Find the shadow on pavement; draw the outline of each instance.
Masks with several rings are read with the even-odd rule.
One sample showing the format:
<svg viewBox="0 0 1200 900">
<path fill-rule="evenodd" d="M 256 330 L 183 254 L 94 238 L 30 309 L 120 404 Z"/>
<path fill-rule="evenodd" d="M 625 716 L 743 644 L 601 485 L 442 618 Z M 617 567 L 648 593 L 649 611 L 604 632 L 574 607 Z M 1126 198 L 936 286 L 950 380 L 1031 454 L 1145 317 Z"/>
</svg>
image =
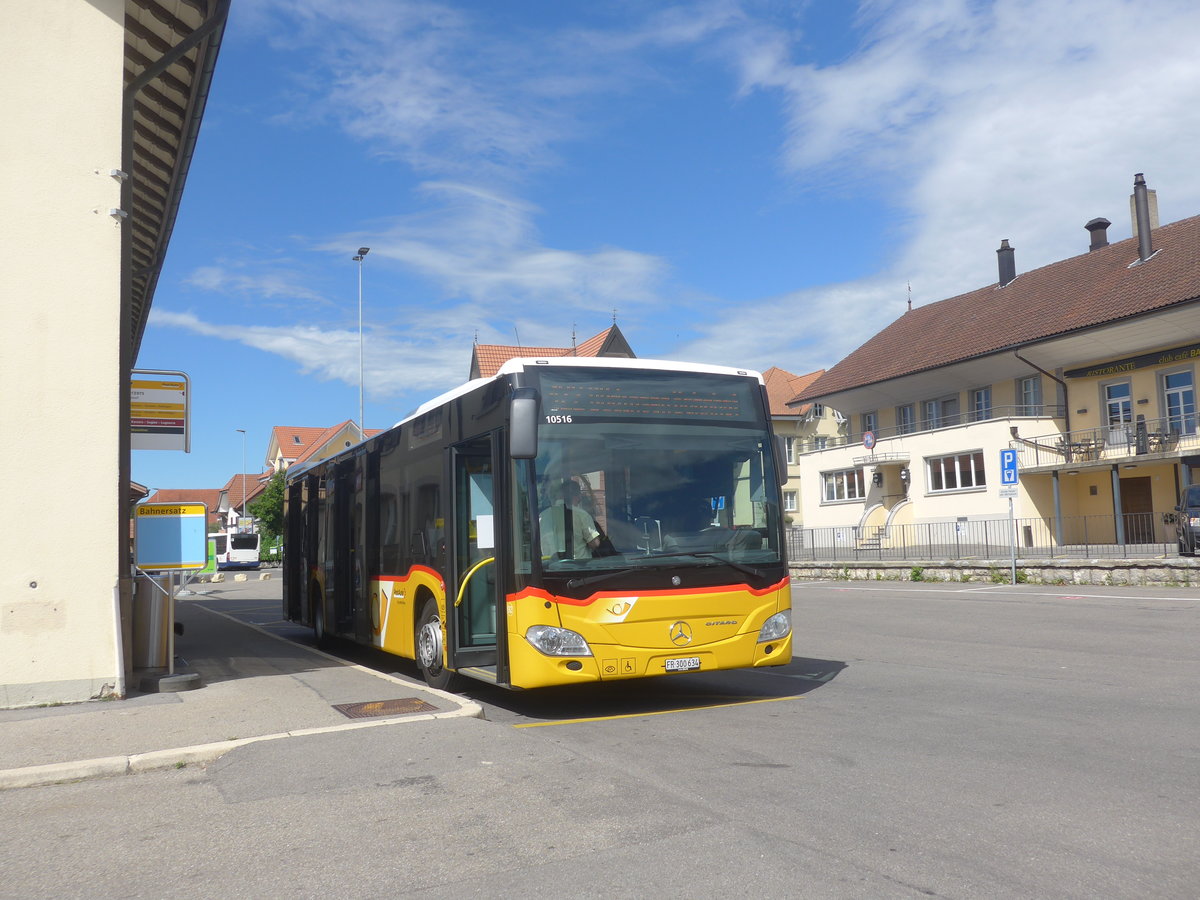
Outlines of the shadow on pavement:
<svg viewBox="0 0 1200 900">
<path fill-rule="evenodd" d="M 460 694 L 526 718 L 547 721 L 566 719 L 639 715 L 686 709 L 714 708 L 728 705 L 777 700 L 804 695 L 823 686 L 847 666 L 844 662 L 809 659 L 794 659 L 788 665 L 766 669 L 746 669 L 707 673 L 695 673 L 514 692 L 468 681 L 457 688 Z"/>
<path fill-rule="evenodd" d="M 225 615 L 207 608 L 202 602 L 181 602 L 176 607 L 176 621 L 182 625 L 183 633 L 174 639 L 177 669 L 198 673 L 206 684 L 236 679 L 269 675 L 292 674 L 339 666 L 341 662 L 315 653 L 301 644 L 267 638 L 258 631 L 230 621 Z"/>
</svg>

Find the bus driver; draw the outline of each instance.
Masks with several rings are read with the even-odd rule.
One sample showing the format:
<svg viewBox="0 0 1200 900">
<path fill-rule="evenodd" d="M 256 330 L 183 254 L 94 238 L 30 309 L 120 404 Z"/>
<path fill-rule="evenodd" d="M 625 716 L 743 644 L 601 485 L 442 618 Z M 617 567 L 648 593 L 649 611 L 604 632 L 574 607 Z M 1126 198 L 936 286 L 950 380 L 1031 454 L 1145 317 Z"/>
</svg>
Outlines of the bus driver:
<svg viewBox="0 0 1200 900">
<path fill-rule="evenodd" d="M 601 542 L 601 534 L 592 516 L 580 505 L 582 493 L 579 484 L 572 479 L 563 484 L 561 497 L 551 506 L 541 513 L 539 517 L 543 558 L 574 559 L 588 559 Z"/>
</svg>

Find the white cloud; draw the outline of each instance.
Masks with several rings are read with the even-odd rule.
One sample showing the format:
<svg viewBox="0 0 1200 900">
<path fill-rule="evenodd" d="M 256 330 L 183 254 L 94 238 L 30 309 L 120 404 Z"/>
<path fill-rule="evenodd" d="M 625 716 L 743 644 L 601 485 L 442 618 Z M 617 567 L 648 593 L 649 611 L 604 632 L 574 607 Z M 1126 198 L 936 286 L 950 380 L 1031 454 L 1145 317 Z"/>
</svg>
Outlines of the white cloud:
<svg viewBox="0 0 1200 900">
<path fill-rule="evenodd" d="M 462 338 L 462 321 L 459 311 L 448 311 L 439 319 L 430 316 L 412 336 L 398 336 L 385 329 L 369 329 L 364 334 L 363 373 L 368 397 L 374 399 L 403 398 L 411 394 L 423 398 L 466 380 L 471 342 Z M 233 342 L 290 360 L 301 374 L 313 376 L 322 381 L 339 381 L 357 387 L 359 374 L 359 336 L 357 330 L 303 326 L 241 326 L 233 328 L 202 319 L 195 314 L 165 311 L 155 307 L 150 316 L 150 326 L 180 329 L 197 335 Z"/>
<path fill-rule="evenodd" d="M 262 298 L 278 298 L 292 300 L 306 300 L 319 303 L 327 303 L 327 298 L 320 292 L 312 289 L 309 277 L 297 268 L 284 268 L 269 262 L 263 270 L 252 272 L 244 271 L 247 267 L 258 263 L 244 262 L 232 267 L 226 264 L 203 266 L 194 270 L 184 278 L 184 283 L 203 290 L 217 293 Z"/>
<path fill-rule="evenodd" d="M 587 137 L 595 126 L 587 120 L 592 104 L 666 77 L 653 53 L 704 46 L 714 37 L 746 20 L 737 0 L 707 0 L 652 10 L 640 22 L 615 9 L 610 27 L 523 27 L 512 30 L 502 7 L 467 10 L 426 0 L 379 0 L 346 4 L 343 0 L 252 0 L 245 22 L 277 46 L 307 53 L 310 71 L 296 79 L 292 104 L 276 119 L 301 124 L 335 121 L 350 135 L 368 142 L 376 154 L 400 160 L 425 175 L 508 183 L 560 162 L 555 146 Z"/>
<path fill-rule="evenodd" d="M 337 121 L 348 134 L 368 142 L 378 155 L 399 159 L 418 171 L 443 175 L 507 178 L 554 162 L 551 144 L 562 136 L 570 117 L 536 89 L 529 72 L 540 67 L 541 48 L 509 46 L 486 30 L 487 24 L 452 6 L 421 0 L 381 0 L 348 4 L 339 0 L 260 1 L 251 20 L 276 45 L 307 54 L 311 70 L 306 77 L 297 79 L 290 109 L 279 114 L 277 120 L 321 126 L 327 121 Z"/>
<path fill-rule="evenodd" d="M 512 319 L 514 304 L 551 303 L 561 309 L 606 310 L 614 304 L 656 304 L 658 286 L 667 273 L 667 264 L 658 257 L 617 247 L 602 247 L 587 251 L 559 249 L 542 245 L 533 222 L 536 208 L 502 192 L 457 183 L 437 182 L 422 186 L 425 193 L 443 203 L 439 208 L 397 219 L 379 230 L 371 240 L 373 255 L 394 261 L 437 284 L 449 296 L 464 297 L 480 303 L 500 303 L 504 319 Z M 336 252 L 359 238 L 343 236 L 329 242 L 325 248 Z"/>
<path fill-rule="evenodd" d="M 800 375 L 831 366 L 843 355 L 863 342 L 877 330 L 901 315 L 907 307 L 907 291 L 904 282 L 895 283 L 886 278 L 873 278 L 837 285 L 801 290 L 746 306 L 736 313 L 698 324 L 693 328 L 699 336 L 683 344 L 670 354 L 671 358 L 737 366 L 748 366 L 762 370 L 775 365 Z"/>
</svg>

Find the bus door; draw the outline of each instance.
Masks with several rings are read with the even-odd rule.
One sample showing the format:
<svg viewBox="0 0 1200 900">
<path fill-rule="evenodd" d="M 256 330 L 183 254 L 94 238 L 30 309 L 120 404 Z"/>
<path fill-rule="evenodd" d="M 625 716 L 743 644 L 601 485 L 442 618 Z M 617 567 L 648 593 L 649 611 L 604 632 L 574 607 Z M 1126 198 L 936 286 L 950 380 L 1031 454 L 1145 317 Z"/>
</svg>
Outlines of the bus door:
<svg viewBox="0 0 1200 900">
<path fill-rule="evenodd" d="M 333 608 L 333 627 L 331 631 L 337 634 L 354 634 L 355 595 L 357 559 L 360 554 L 355 540 L 358 530 L 353 520 L 355 498 L 354 484 L 356 460 L 351 459 L 337 464 L 333 475 L 336 485 L 333 494 L 333 571 L 329 574 L 326 589 L 327 600 L 332 592 Z"/>
<path fill-rule="evenodd" d="M 451 667 L 459 669 L 470 667 L 490 668 L 494 676 L 497 659 L 496 614 L 499 602 L 497 517 L 494 511 L 494 476 L 496 465 L 493 456 L 493 438 L 488 434 L 456 446 L 452 452 L 454 549 L 447 595 L 447 634 Z"/>
<path fill-rule="evenodd" d="M 377 578 L 380 571 L 379 499 L 380 495 L 380 453 L 375 447 L 364 457 L 360 456 L 358 479 L 363 482 L 364 490 L 356 490 L 358 513 L 356 526 L 361 537 L 356 563 L 356 576 L 359 580 L 359 587 L 356 593 L 355 637 L 360 642 L 371 643 L 381 630 L 381 612 L 377 582 L 372 587 L 372 579 Z"/>
<path fill-rule="evenodd" d="M 297 480 L 287 485 L 284 501 L 284 552 L 281 562 L 284 591 L 284 618 L 291 621 L 300 621 L 303 614 L 302 604 L 307 592 L 304 548 L 302 544 L 305 531 L 303 518 L 306 514 L 304 503 L 304 480 Z"/>
</svg>

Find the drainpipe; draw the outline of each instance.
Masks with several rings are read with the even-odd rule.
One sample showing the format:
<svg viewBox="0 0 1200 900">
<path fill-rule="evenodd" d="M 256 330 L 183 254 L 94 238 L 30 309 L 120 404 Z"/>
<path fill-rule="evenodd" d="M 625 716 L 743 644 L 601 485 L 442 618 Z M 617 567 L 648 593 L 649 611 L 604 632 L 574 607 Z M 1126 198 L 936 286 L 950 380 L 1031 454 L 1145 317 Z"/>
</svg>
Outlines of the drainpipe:
<svg viewBox="0 0 1200 900">
<path fill-rule="evenodd" d="M 1014 350 L 1013 355 L 1022 362 L 1058 383 L 1063 389 L 1064 416 L 1065 428 L 1066 433 L 1069 434 L 1071 430 L 1070 413 L 1070 407 L 1066 382 L 1062 379 L 1044 369 L 1021 356 L 1018 352 Z"/>
<path fill-rule="evenodd" d="M 1047 371 L 1021 356 L 1015 349 L 1012 354 L 1019 360 L 1055 381 L 1062 387 L 1063 395 L 1065 433 L 1069 436 L 1071 432 L 1070 406 L 1067 386 L 1064 380 Z M 1061 547 L 1062 539 L 1062 515 L 1059 488 L 1058 471 L 1054 471 L 1052 476 L 1054 493 L 1054 511 L 1056 539 Z"/>
</svg>

